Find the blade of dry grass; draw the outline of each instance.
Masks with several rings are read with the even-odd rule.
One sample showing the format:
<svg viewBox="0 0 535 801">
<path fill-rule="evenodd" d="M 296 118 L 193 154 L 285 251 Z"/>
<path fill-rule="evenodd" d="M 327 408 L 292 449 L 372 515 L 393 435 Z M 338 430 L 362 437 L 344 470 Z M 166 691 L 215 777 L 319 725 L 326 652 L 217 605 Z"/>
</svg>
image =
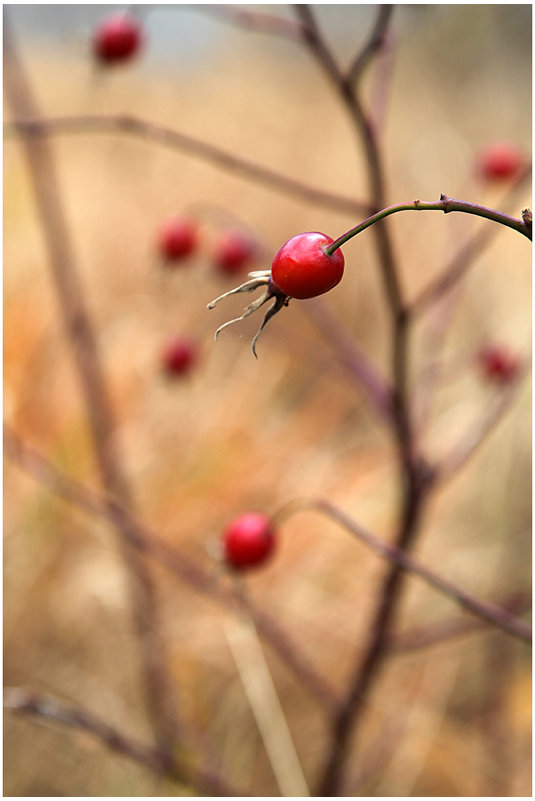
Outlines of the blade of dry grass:
<svg viewBox="0 0 535 801">
<path fill-rule="evenodd" d="M 225 635 L 230 648 L 248 700 L 260 733 L 274 774 L 283 797 L 308 797 L 310 794 L 284 713 L 252 619 L 246 621 L 226 620 L 224 626 Z"/>
</svg>

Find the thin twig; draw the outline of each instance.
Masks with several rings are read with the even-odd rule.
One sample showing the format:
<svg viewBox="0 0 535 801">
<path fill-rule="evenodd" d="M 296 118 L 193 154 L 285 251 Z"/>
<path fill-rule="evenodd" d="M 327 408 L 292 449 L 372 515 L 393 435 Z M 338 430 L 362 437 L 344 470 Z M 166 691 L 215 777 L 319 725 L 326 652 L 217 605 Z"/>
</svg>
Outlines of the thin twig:
<svg viewBox="0 0 535 801">
<path fill-rule="evenodd" d="M 497 226 L 484 226 L 463 244 L 437 276 L 430 281 L 409 303 L 409 307 L 413 320 L 428 309 L 463 278 L 467 271 L 477 258 L 502 230 Z M 510 207 L 516 200 L 519 189 L 525 186 L 526 182 L 531 176 L 531 165 L 519 175 L 510 191 L 503 199 L 501 205 L 505 208 Z"/>
<path fill-rule="evenodd" d="M 85 403 L 96 457 L 102 482 L 107 494 L 127 506 L 132 506 L 132 494 L 116 448 L 112 407 L 99 356 L 96 340 L 77 269 L 69 228 L 58 185 L 53 154 L 46 140 L 23 136 L 23 145 L 39 217 L 42 225 L 48 257 L 66 337 L 72 347 L 74 361 Z M 167 668 L 166 653 L 158 619 L 156 590 L 149 570 L 137 551 L 131 547 L 126 523 L 116 515 L 110 502 L 108 512 L 120 534 L 121 549 L 129 581 L 130 601 L 134 623 L 141 649 L 144 691 L 151 722 L 158 747 L 173 761 L 173 746 L 178 734 L 174 690 Z M 38 108 L 7 24 L 4 19 L 5 92 L 7 100 L 16 116 L 38 118 Z"/>
<path fill-rule="evenodd" d="M 490 406 L 484 414 L 480 414 L 475 422 L 451 449 L 448 454 L 439 459 L 434 469 L 435 479 L 440 487 L 458 473 L 471 458 L 502 419 L 518 395 L 522 375 L 518 374 L 513 383 L 501 389 Z M 527 372 L 525 364 L 522 369 L 524 376 Z"/>
<path fill-rule="evenodd" d="M 235 797 L 248 796 L 241 788 L 231 787 L 210 771 L 195 768 L 182 771 L 175 765 L 169 763 L 166 753 L 124 734 L 101 718 L 81 707 L 68 704 L 50 695 L 28 690 L 21 687 L 7 687 L 4 691 L 4 708 L 17 714 L 31 716 L 55 722 L 67 727 L 85 731 L 107 746 L 110 750 L 136 762 L 170 780 L 194 787 L 201 792 L 210 792 L 218 795 Z"/>
<path fill-rule="evenodd" d="M 43 118 L 26 113 L 16 115 L 15 119 L 5 124 L 4 129 L 6 135 L 20 133 L 28 137 L 44 137 L 65 134 L 120 133 L 183 152 L 212 163 L 221 168 L 255 182 L 313 204 L 345 213 L 369 213 L 369 205 L 361 201 L 319 189 L 243 158 L 191 136 L 153 122 L 127 114 L 103 115 L 89 114 L 60 116 Z"/>
<path fill-rule="evenodd" d="M 514 636 L 526 642 L 531 642 L 532 633 L 529 625 L 495 604 L 478 599 L 423 565 L 403 549 L 385 542 L 355 521 L 348 515 L 329 501 L 320 499 L 306 499 L 292 505 L 285 515 L 286 519 L 295 512 L 313 508 L 337 523 L 356 537 L 383 559 L 403 570 L 418 576 L 431 586 L 458 603 L 468 611 Z"/>
<path fill-rule="evenodd" d="M 293 41 L 298 40 L 302 34 L 302 26 L 298 21 L 267 13 L 254 11 L 232 4 L 184 4 L 174 9 L 190 10 L 201 13 L 228 24 L 256 33 L 273 35 L 289 39 Z M 151 10 L 155 10 L 155 6 L 151 6 Z"/>
<path fill-rule="evenodd" d="M 393 214 L 404 211 L 429 211 L 433 210 L 445 213 L 458 212 L 479 216 L 493 221 L 517 231 L 528 238 L 532 238 L 531 226 L 525 223 L 524 215 L 520 218 L 516 218 L 503 212 L 471 202 L 455 199 L 441 193 L 440 201 L 425 201 L 417 200 L 407 203 L 398 203 L 383 209 L 368 218 L 339 237 L 325 249 L 326 254 L 330 255 L 352 238 L 376 223 Z"/>
<path fill-rule="evenodd" d="M 392 405 L 392 391 L 386 380 L 370 362 L 365 354 L 359 347 L 355 341 L 343 327 L 338 317 L 331 312 L 327 304 L 320 298 L 316 298 L 307 302 L 303 307 L 305 312 L 332 348 L 334 355 L 359 385 L 364 392 L 370 404 L 378 416 L 384 420 L 391 421 L 393 412 Z"/>
<path fill-rule="evenodd" d="M 227 608 L 251 616 L 260 634 L 315 698 L 326 708 L 334 708 L 339 696 L 328 680 L 320 675 L 274 617 L 256 608 L 249 599 L 239 595 L 222 583 L 220 575 L 214 571 L 209 572 L 192 560 L 184 553 L 178 551 L 137 519 L 117 502 L 107 499 L 60 471 L 44 457 L 26 443 L 8 426 L 4 424 L 4 450 L 23 470 L 60 497 L 93 516 L 114 522 L 117 518 L 122 522 L 121 533 L 132 546 L 159 562 L 175 577 L 195 590 Z M 114 515 L 110 518 L 112 508 Z"/>
<path fill-rule="evenodd" d="M 383 47 L 385 40 L 385 33 L 390 21 L 391 16 L 393 9 L 393 5 L 387 4 L 380 4 L 378 8 L 377 18 L 371 34 L 364 47 L 361 49 L 348 69 L 346 75 L 346 79 L 350 84 L 354 84 L 360 80 L 366 68 L 376 54 Z"/>
<path fill-rule="evenodd" d="M 494 625 L 490 621 L 480 618 L 461 618 L 460 616 L 426 626 L 410 629 L 391 635 L 389 642 L 389 650 L 392 655 L 405 653 L 426 648 L 446 642 L 475 632 L 488 631 L 488 625 Z M 518 615 L 530 612 L 532 605 L 531 590 L 508 595 L 498 600 L 496 605 L 512 615 Z"/>
</svg>

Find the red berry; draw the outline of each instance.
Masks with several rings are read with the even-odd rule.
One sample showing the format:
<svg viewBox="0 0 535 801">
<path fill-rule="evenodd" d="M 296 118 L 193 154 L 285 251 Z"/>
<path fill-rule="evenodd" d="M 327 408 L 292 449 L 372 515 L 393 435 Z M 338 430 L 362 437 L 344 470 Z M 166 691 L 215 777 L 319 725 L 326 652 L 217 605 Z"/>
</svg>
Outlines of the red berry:
<svg viewBox="0 0 535 801">
<path fill-rule="evenodd" d="M 327 292 L 339 283 L 343 275 L 344 267 L 344 257 L 339 248 L 330 256 L 326 255 L 325 248 L 335 240 L 320 232 L 309 232 L 294 236 L 281 247 L 275 256 L 272 264 L 271 277 L 274 284 L 285 295 L 300 299 L 310 298 Z"/>
<path fill-rule="evenodd" d="M 229 230 L 225 232 L 218 241 L 215 248 L 214 258 L 215 266 L 220 272 L 231 275 L 238 273 L 245 269 L 250 265 L 256 254 L 256 246 L 252 239 L 247 236 L 240 231 Z"/>
<path fill-rule="evenodd" d="M 167 263 L 179 261 L 187 257 L 196 249 L 198 242 L 198 233 L 196 224 L 191 219 L 177 216 L 168 219 L 161 227 L 158 234 L 158 248 L 161 255 Z"/>
<path fill-rule="evenodd" d="M 113 63 L 124 61 L 132 57 L 140 48 L 142 41 L 142 33 L 141 28 L 137 20 L 125 13 L 121 12 L 110 16 L 99 25 L 93 37 L 93 51 L 100 62 Z"/>
<path fill-rule="evenodd" d="M 480 153 L 478 162 L 479 166 L 479 171 L 483 178 L 490 180 L 505 180 L 514 176 L 517 174 L 525 162 L 524 156 L 521 151 L 514 143 L 505 142 L 495 142 L 489 145 Z"/>
<path fill-rule="evenodd" d="M 497 383 L 504 384 L 512 382 L 518 375 L 520 368 L 519 358 L 502 345 L 488 345 L 480 350 L 478 357 L 479 364 L 486 379 Z"/>
<path fill-rule="evenodd" d="M 179 336 L 168 342 L 164 348 L 162 354 L 162 366 L 166 373 L 171 376 L 182 376 L 190 372 L 198 360 L 198 348 L 197 343 L 190 339 L 185 337 Z"/>
<path fill-rule="evenodd" d="M 254 513 L 245 513 L 233 520 L 226 528 L 223 537 L 226 563 L 237 569 L 245 569 L 257 566 L 263 563 L 272 552 L 275 546 L 275 533 L 270 520 L 262 514 Z"/>
</svg>

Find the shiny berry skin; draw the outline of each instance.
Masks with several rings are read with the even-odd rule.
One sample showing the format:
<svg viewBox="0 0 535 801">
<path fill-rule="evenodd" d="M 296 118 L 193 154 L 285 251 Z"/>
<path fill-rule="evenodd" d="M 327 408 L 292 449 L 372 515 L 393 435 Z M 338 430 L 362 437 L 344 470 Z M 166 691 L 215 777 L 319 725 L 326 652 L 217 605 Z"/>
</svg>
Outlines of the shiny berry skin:
<svg viewBox="0 0 535 801">
<path fill-rule="evenodd" d="M 182 261 L 193 253 L 197 247 L 198 243 L 198 231 L 195 222 L 187 218 L 179 216 L 175 216 L 170 218 L 164 222 L 158 233 L 157 244 L 159 252 L 166 263 L 171 264 Z"/>
<path fill-rule="evenodd" d="M 256 513 L 246 513 L 235 518 L 225 529 L 223 536 L 225 561 L 231 567 L 240 570 L 256 567 L 264 563 L 271 554 L 275 546 L 275 533 L 271 522 L 266 516 Z"/>
<path fill-rule="evenodd" d="M 479 154 L 478 167 L 480 175 L 485 179 L 491 181 L 499 181 L 506 180 L 513 177 L 518 174 L 525 162 L 524 156 L 520 150 L 514 143 L 505 142 L 495 142 L 489 145 Z"/>
<path fill-rule="evenodd" d="M 489 381 L 505 385 L 512 382 L 517 378 L 520 368 L 520 363 L 517 357 L 506 348 L 500 345 L 488 345 L 481 349 L 478 355 L 478 362 L 484 376 Z"/>
<path fill-rule="evenodd" d="M 162 367 L 166 374 L 172 377 L 184 376 L 190 372 L 198 362 L 199 354 L 197 343 L 191 339 L 183 336 L 179 336 L 169 341 L 164 347 L 161 356 Z"/>
<path fill-rule="evenodd" d="M 100 24 L 93 37 L 93 50 L 96 57 L 100 62 L 108 64 L 126 61 L 135 55 L 142 43 L 142 30 L 136 19 L 125 13 L 117 13 L 109 17 Z"/>
<path fill-rule="evenodd" d="M 343 275 L 344 267 L 344 257 L 339 248 L 329 257 L 325 252 L 325 248 L 335 240 L 320 232 L 310 232 L 297 235 L 288 240 L 277 252 L 272 263 L 271 276 L 273 284 L 284 294 L 290 297 L 301 299 L 311 298 L 327 292 L 339 283 Z"/>
<path fill-rule="evenodd" d="M 229 230 L 223 233 L 216 244 L 214 252 L 214 264 L 217 270 L 223 274 L 232 275 L 246 270 L 251 264 L 256 254 L 256 247 L 252 239 L 240 231 Z"/>
</svg>

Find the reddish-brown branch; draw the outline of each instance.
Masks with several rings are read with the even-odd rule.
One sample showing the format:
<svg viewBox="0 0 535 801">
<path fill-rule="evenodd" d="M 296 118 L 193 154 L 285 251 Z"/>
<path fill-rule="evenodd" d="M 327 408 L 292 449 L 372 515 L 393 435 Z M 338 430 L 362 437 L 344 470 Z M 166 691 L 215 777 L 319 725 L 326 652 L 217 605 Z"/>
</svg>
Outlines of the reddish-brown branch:
<svg viewBox="0 0 535 801">
<path fill-rule="evenodd" d="M 346 75 L 346 79 L 350 84 L 354 84 L 360 80 L 366 68 L 378 51 L 384 46 L 386 33 L 389 24 L 393 9 L 393 5 L 387 4 L 380 4 L 377 8 L 377 17 L 371 33 L 363 48 L 361 49 L 348 69 Z"/>
<path fill-rule="evenodd" d="M 391 422 L 393 413 L 392 398 L 392 390 L 387 381 L 371 363 L 354 340 L 343 327 L 338 317 L 331 312 L 327 304 L 320 298 L 316 298 L 307 302 L 304 306 L 305 312 L 311 319 L 315 326 L 328 342 L 336 358 L 361 387 L 375 413 L 382 419 Z"/>
<path fill-rule="evenodd" d="M 183 4 L 180 8 L 201 13 L 228 24 L 256 33 L 273 35 L 294 41 L 299 40 L 302 34 L 302 27 L 298 21 L 271 14 L 255 11 L 231 4 L 212 4 L 208 5 L 200 4 Z"/>
<path fill-rule="evenodd" d="M 58 185 L 53 154 L 46 140 L 24 136 L 23 145 L 36 204 L 43 231 L 48 258 L 66 336 L 72 348 L 75 366 L 84 398 L 97 461 L 102 482 L 109 496 L 127 506 L 132 505 L 132 497 L 127 478 L 122 468 L 115 439 L 113 411 L 98 352 L 95 336 L 78 273 L 68 225 Z M 159 625 L 156 592 L 149 569 L 138 552 L 128 542 L 129 531 L 124 531 L 125 522 L 118 517 L 110 499 L 108 515 L 122 535 L 120 542 L 129 580 L 130 600 L 135 628 L 141 646 L 144 693 L 158 746 L 172 760 L 173 744 L 178 732 L 174 693 L 166 665 L 165 649 Z M 16 116 L 39 117 L 38 109 L 6 22 L 4 26 L 5 88 L 7 100 Z"/>
<path fill-rule="evenodd" d="M 136 762 L 170 780 L 179 782 L 187 787 L 192 786 L 200 792 L 209 792 L 214 795 L 238 797 L 250 795 L 241 789 L 229 786 L 219 776 L 208 770 L 195 768 L 181 771 L 176 765 L 170 763 L 165 752 L 137 740 L 121 732 L 106 721 L 81 707 L 68 704 L 48 694 L 32 691 L 19 687 L 9 687 L 4 689 L 4 708 L 17 714 L 45 719 L 68 727 L 87 732 L 101 742 L 112 751 Z"/>
<path fill-rule="evenodd" d="M 356 537 L 379 556 L 400 569 L 418 576 L 435 589 L 459 603 L 463 608 L 508 633 L 526 642 L 531 642 L 531 627 L 522 620 L 515 617 L 506 610 L 493 603 L 483 601 L 468 593 L 422 564 L 400 547 L 386 543 L 359 524 L 337 507 L 328 501 L 322 500 L 312 500 L 303 504 L 304 508 L 312 508 L 328 516 Z"/>
<path fill-rule="evenodd" d="M 473 425 L 435 466 L 435 477 L 437 484 L 441 486 L 460 471 L 501 421 L 513 402 L 517 398 L 522 376 L 526 374 L 527 365 L 522 365 L 522 373 L 518 374 L 512 384 L 501 389 L 483 414 L 482 412 Z"/>
<path fill-rule="evenodd" d="M 402 295 L 401 279 L 387 225 L 382 221 L 373 227 L 375 240 L 387 303 L 391 319 L 392 398 L 393 404 L 392 429 L 397 447 L 401 489 L 401 503 L 399 529 L 396 538 L 396 546 L 401 550 L 409 548 L 416 536 L 422 513 L 422 507 L 430 486 L 428 468 L 415 451 L 415 438 L 413 433 L 407 386 L 409 318 Z M 331 737 L 324 765 L 321 771 L 316 794 L 320 796 L 338 795 L 340 789 L 345 761 L 349 751 L 350 740 L 356 730 L 366 694 L 377 674 L 387 648 L 388 634 L 403 585 L 403 569 L 397 564 L 392 562 L 381 589 L 375 613 L 364 648 L 364 656 L 355 668 L 345 699 L 331 720 Z M 374 214 L 386 206 L 385 178 L 376 133 L 369 117 L 365 112 L 358 93 L 359 87 L 341 72 L 323 38 L 310 9 L 307 5 L 297 5 L 296 10 L 305 27 L 304 40 L 343 102 L 361 139 L 368 171 L 371 204 Z M 366 53 L 370 43 L 366 43 L 361 53 Z"/>
<path fill-rule="evenodd" d="M 28 137 L 39 138 L 63 134 L 117 133 L 130 136 L 186 153 L 209 162 L 223 169 L 257 183 L 313 204 L 345 213 L 369 213 L 370 207 L 364 202 L 319 189 L 243 158 L 191 136 L 161 125 L 128 114 L 107 115 L 85 114 L 42 118 L 35 114 L 16 114 L 16 118 L 5 125 L 5 134 L 19 132 Z"/>
<path fill-rule="evenodd" d="M 490 631 L 489 626 L 495 624 L 482 618 L 471 617 L 463 618 L 459 617 L 441 621 L 431 625 L 402 631 L 391 636 L 389 643 L 389 649 L 392 655 L 399 654 L 426 648 L 446 642 L 469 634 Z M 507 595 L 497 601 L 496 605 L 511 615 L 520 615 L 529 612 L 532 606 L 531 590 Z"/>
</svg>

